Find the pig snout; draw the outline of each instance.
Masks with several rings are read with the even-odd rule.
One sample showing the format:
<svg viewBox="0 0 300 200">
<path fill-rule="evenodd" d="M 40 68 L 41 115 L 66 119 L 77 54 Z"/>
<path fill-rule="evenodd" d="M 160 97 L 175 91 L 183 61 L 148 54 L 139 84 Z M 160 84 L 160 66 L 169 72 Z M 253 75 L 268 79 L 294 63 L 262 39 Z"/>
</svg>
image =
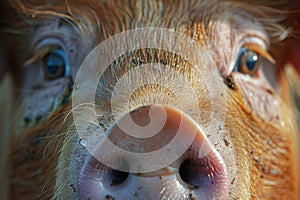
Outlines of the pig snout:
<svg viewBox="0 0 300 200">
<path fill-rule="evenodd" d="M 193 121 L 193 119 L 175 108 L 159 105 L 153 105 L 140 107 L 121 117 L 107 132 L 107 139 L 98 146 L 99 150 L 87 159 L 80 173 L 78 185 L 80 199 L 171 199 L 209 199 L 227 199 L 228 191 L 228 177 L 225 165 L 222 158 L 210 143 L 201 127 Z M 117 147 L 123 151 L 115 151 Z M 114 144 L 113 149 L 109 144 Z"/>
</svg>

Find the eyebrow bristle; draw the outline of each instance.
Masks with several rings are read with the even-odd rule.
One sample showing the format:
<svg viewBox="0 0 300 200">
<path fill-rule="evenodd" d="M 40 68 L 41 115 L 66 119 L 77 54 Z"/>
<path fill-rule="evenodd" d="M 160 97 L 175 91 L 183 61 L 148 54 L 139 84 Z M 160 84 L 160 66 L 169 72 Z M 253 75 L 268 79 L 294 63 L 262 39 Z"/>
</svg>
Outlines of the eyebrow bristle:
<svg viewBox="0 0 300 200">
<path fill-rule="evenodd" d="M 33 63 L 37 60 L 48 54 L 49 52 L 55 49 L 59 48 L 58 45 L 48 45 L 50 46 L 46 46 L 42 48 L 37 51 L 27 60 L 26 61 L 24 64 L 24 66 L 27 66 Z"/>
<path fill-rule="evenodd" d="M 268 60 L 272 63 L 274 63 L 272 64 L 276 63 L 275 59 L 267 52 L 269 51 L 267 51 L 260 46 L 260 45 L 252 43 L 246 43 L 244 46 L 248 48 L 253 51 L 257 52 L 258 53 L 262 56 Z"/>
</svg>

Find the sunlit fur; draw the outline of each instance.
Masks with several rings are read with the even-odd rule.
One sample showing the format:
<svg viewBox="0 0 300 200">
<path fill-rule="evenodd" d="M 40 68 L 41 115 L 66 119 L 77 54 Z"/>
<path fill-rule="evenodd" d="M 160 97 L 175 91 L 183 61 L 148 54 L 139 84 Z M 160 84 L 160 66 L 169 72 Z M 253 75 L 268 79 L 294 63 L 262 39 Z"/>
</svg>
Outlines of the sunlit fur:
<svg viewBox="0 0 300 200">
<path fill-rule="evenodd" d="M 188 2 L 184 1 L 108 1 L 104 3 L 93 1 L 94 2 L 79 1 L 57 1 L 55 5 L 47 4 L 42 1 L 15 1 L 10 3 L 16 11 L 7 10 L 8 31 L 16 40 L 14 57 L 19 58 L 17 64 L 22 65 L 30 55 L 24 55 L 33 30 L 45 19 L 51 17 L 60 17 L 67 23 L 74 27 L 80 36 L 87 39 L 94 46 L 110 36 L 128 29 L 150 26 L 171 28 L 186 34 L 196 40 L 205 48 L 205 42 L 215 38 L 213 21 L 219 13 L 226 12 L 230 15 L 231 11 L 242 9 L 257 17 L 257 20 L 263 24 L 271 39 L 271 51 L 276 60 L 282 60 L 280 54 L 276 54 L 276 48 L 284 38 L 281 38 L 289 32 L 282 23 L 286 14 L 282 11 L 285 6 L 285 1 L 192 1 Z M 295 162 L 295 137 L 296 132 L 293 109 L 288 98 L 283 98 L 280 104 L 284 111 L 283 116 L 285 127 L 275 124 L 268 123 L 249 113 L 240 94 L 239 87 L 235 90 L 226 87 L 226 97 L 227 95 L 225 130 L 230 134 L 235 150 L 237 163 L 239 171 L 236 178 L 231 181 L 231 199 L 297 199 L 297 178 Z M 12 133 L 12 147 L 10 159 L 11 168 L 10 187 L 11 198 L 34 199 L 49 199 L 54 196 L 58 199 L 76 199 L 76 185 L 72 185 L 71 180 L 75 174 L 70 174 L 70 155 L 73 151 L 72 147 L 78 144 L 77 136 L 74 132 L 74 126 L 70 112 L 71 108 L 71 102 L 67 102 L 50 115 L 42 124 L 25 131 Z M 285 80 L 285 74 L 280 70 L 281 79 L 280 87 L 287 95 L 288 89 Z M 141 57 L 139 52 L 131 54 L 132 58 Z M 128 63 L 124 62 L 117 63 L 125 69 Z M 158 58 L 158 62 L 163 62 L 166 58 L 162 56 Z M 152 60 L 154 52 L 146 52 Z M 20 107 L 16 106 L 16 113 L 22 112 Z M 216 6 L 216 2 L 222 2 L 222 6 Z M 19 123 L 18 121 L 13 121 L 13 127 Z M 147 87 L 140 94 L 147 92 Z M 167 58 L 168 62 L 172 61 L 171 57 Z M 18 77 L 18 73 L 14 71 L 15 77 Z"/>
</svg>

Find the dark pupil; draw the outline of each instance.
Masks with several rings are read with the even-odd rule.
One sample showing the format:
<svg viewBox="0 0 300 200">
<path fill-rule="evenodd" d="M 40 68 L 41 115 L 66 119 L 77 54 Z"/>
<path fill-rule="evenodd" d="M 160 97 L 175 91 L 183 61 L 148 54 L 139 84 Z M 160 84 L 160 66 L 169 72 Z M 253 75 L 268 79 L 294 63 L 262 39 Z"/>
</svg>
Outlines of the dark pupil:
<svg viewBox="0 0 300 200">
<path fill-rule="evenodd" d="M 65 63 L 64 59 L 59 53 L 55 52 L 51 52 L 48 56 L 47 63 L 47 69 L 49 74 L 53 76 L 63 75 L 64 71 Z"/>
<path fill-rule="evenodd" d="M 245 63 L 247 67 L 248 70 L 251 71 L 255 70 L 258 59 L 258 55 L 255 52 L 251 51 L 247 50 L 249 51 L 245 51 Z"/>
</svg>

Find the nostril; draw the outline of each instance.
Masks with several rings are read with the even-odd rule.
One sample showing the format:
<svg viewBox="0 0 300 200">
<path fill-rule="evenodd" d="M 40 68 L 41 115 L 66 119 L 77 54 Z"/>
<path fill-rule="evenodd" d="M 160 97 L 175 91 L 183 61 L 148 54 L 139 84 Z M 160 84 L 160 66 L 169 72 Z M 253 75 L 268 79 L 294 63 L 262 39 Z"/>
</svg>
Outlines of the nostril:
<svg viewBox="0 0 300 200">
<path fill-rule="evenodd" d="M 197 174 L 196 173 L 193 169 L 192 171 L 190 166 L 191 164 L 192 163 L 188 160 L 187 160 L 185 161 L 181 164 L 181 165 L 179 169 L 179 174 L 182 180 L 187 183 L 192 185 L 192 181 L 191 181 L 193 176 Z"/>
<path fill-rule="evenodd" d="M 181 165 L 179 169 L 179 174 L 182 180 L 186 183 L 190 185 L 195 189 L 199 188 L 203 188 L 214 184 L 214 168 L 213 166 L 208 164 L 202 160 L 196 161 L 192 160 L 188 159 L 190 160 L 185 160 Z"/>
<path fill-rule="evenodd" d="M 110 182 L 110 186 L 115 186 L 120 184 L 124 182 L 125 182 L 129 175 L 129 173 L 127 172 L 125 172 L 117 170 L 111 170 L 111 172 L 108 176 L 110 177 L 108 177 L 110 181 L 108 182 Z"/>
<path fill-rule="evenodd" d="M 129 167 L 128 163 L 123 159 L 115 159 L 115 162 L 117 162 L 121 169 L 124 169 L 124 171 L 114 169 L 104 165 L 95 158 L 96 157 L 91 156 L 87 161 L 84 166 L 82 170 L 80 175 L 81 179 L 81 181 L 86 183 L 87 182 L 92 185 L 98 186 L 102 185 L 100 186 L 107 189 L 109 188 L 113 188 L 117 186 L 121 186 L 128 179 L 129 175 L 128 171 Z"/>
<path fill-rule="evenodd" d="M 93 160 L 90 164 L 91 169 L 92 169 L 94 174 L 100 179 L 98 180 L 102 180 L 103 185 L 107 188 L 115 187 L 120 185 L 126 181 L 129 175 L 128 171 L 129 167 L 128 163 L 126 160 L 118 158 L 119 159 L 115 159 L 115 161 L 120 168 L 120 170 L 111 168 L 102 164 L 102 163 L 93 158 L 92 160 Z"/>
</svg>

